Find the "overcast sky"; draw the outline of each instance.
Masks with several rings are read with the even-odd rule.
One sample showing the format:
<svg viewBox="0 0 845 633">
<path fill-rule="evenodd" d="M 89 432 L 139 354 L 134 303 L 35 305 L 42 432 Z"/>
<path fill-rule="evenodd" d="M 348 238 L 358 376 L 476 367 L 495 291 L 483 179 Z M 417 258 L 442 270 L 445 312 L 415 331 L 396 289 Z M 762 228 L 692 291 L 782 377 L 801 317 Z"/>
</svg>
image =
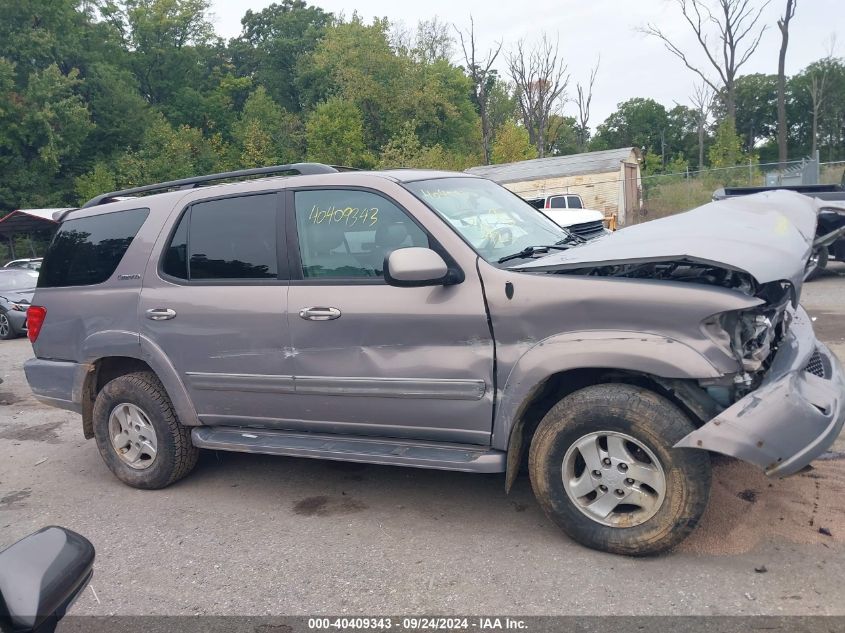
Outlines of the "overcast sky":
<svg viewBox="0 0 845 633">
<path fill-rule="evenodd" d="M 680 15 L 675 3 L 669 0 L 522 0 L 495 3 L 488 0 L 430 0 L 414 2 L 390 0 L 359 0 L 353 4 L 336 0 L 309 1 L 329 12 L 351 14 L 354 9 L 368 21 L 374 17 L 386 17 L 414 27 L 419 20 L 437 16 L 460 27 L 468 26 L 470 13 L 474 17 L 478 39 L 483 48 L 501 39 L 505 50 L 522 37 L 528 40 L 539 37 L 543 31 L 559 38 L 561 50 L 568 64 L 573 92 L 575 80 L 585 81 L 599 54 L 601 66 L 594 90 L 592 128 L 613 112 L 617 103 L 633 97 L 650 97 L 670 107 L 676 102 L 688 105 L 696 77 L 655 38 L 643 35 L 637 29 L 652 21 L 701 60 L 693 34 Z M 842 55 L 845 50 L 845 0 L 797 0 L 797 10 L 791 26 L 786 69 L 788 74 L 798 72 L 809 63 L 825 55 L 832 35 L 839 35 L 835 54 Z M 780 41 L 776 21 L 785 4 L 785 0 L 772 0 L 761 18 L 769 27 L 756 53 L 741 70 L 742 74 L 755 72 L 776 73 Z M 240 19 L 247 9 L 259 10 L 271 4 L 271 0 L 214 0 L 212 9 L 217 32 L 228 39 L 240 33 Z M 574 105 L 566 104 L 563 112 L 574 115 Z M 504 76 L 504 60 L 500 57 L 498 66 Z"/>
</svg>

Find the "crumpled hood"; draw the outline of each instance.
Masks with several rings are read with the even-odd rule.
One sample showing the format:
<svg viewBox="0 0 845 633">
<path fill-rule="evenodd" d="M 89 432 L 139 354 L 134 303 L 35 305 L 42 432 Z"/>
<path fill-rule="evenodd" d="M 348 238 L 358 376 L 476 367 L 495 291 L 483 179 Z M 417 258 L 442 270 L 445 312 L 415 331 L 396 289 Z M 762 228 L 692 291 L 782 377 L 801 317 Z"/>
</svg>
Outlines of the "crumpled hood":
<svg viewBox="0 0 845 633">
<path fill-rule="evenodd" d="M 569 250 L 557 252 L 511 268 L 524 271 L 549 271 L 665 261 L 684 261 L 716 266 L 746 272 L 760 284 L 782 280 L 789 280 L 796 288 L 796 300 L 800 293 L 806 263 L 811 253 L 820 202 L 796 192 L 778 190 L 709 203 L 684 213 L 628 227 Z"/>
</svg>

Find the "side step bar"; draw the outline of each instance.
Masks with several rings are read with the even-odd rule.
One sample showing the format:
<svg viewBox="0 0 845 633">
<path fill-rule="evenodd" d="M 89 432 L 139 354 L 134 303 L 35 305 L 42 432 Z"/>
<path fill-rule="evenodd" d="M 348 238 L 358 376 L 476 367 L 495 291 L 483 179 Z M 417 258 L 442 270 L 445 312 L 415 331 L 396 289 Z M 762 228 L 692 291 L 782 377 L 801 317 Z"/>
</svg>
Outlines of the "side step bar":
<svg viewBox="0 0 845 633">
<path fill-rule="evenodd" d="M 192 429 L 192 443 L 199 448 L 240 452 L 291 456 L 447 470 L 483 473 L 505 472 L 506 467 L 506 453 L 477 446 L 354 436 L 321 435 L 279 430 L 256 429 L 240 427 L 203 426 Z"/>
</svg>

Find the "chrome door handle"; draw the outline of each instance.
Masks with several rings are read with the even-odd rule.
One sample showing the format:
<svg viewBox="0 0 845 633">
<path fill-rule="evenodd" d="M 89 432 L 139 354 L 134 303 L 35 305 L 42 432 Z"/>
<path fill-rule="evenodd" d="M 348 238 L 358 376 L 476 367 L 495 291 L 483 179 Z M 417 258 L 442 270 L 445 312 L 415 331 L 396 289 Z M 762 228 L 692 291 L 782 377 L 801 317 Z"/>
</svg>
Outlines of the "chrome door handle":
<svg viewBox="0 0 845 633">
<path fill-rule="evenodd" d="M 299 316 L 304 319 L 315 321 L 324 321 L 337 319 L 341 316 L 341 312 L 339 309 L 332 307 L 309 307 L 299 310 Z"/>
<path fill-rule="evenodd" d="M 146 315 L 149 319 L 157 321 L 173 319 L 176 315 L 176 311 L 168 308 L 155 308 L 146 310 Z"/>
</svg>

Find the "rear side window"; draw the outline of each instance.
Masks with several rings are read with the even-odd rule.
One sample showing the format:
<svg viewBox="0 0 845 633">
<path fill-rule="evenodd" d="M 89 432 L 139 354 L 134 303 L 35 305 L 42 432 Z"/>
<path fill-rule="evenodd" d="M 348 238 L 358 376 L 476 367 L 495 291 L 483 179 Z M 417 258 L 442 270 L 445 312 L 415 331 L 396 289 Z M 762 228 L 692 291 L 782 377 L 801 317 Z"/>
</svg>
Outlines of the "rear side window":
<svg viewBox="0 0 845 633">
<path fill-rule="evenodd" d="M 566 197 L 562 196 L 558 196 L 550 198 L 550 208 L 567 208 L 566 201 Z"/>
<path fill-rule="evenodd" d="M 187 280 L 218 280 L 273 279 L 278 278 L 277 238 L 278 194 L 272 193 L 215 200 L 193 204 L 183 216 L 164 254 L 162 269 L 166 275 Z"/>
<path fill-rule="evenodd" d="M 38 284 L 39 288 L 91 285 L 103 283 L 113 274 L 149 213 L 148 208 L 115 212 L 71 220 L 62 223 L 53 239 L 42 264 Z"/>
</svg>

